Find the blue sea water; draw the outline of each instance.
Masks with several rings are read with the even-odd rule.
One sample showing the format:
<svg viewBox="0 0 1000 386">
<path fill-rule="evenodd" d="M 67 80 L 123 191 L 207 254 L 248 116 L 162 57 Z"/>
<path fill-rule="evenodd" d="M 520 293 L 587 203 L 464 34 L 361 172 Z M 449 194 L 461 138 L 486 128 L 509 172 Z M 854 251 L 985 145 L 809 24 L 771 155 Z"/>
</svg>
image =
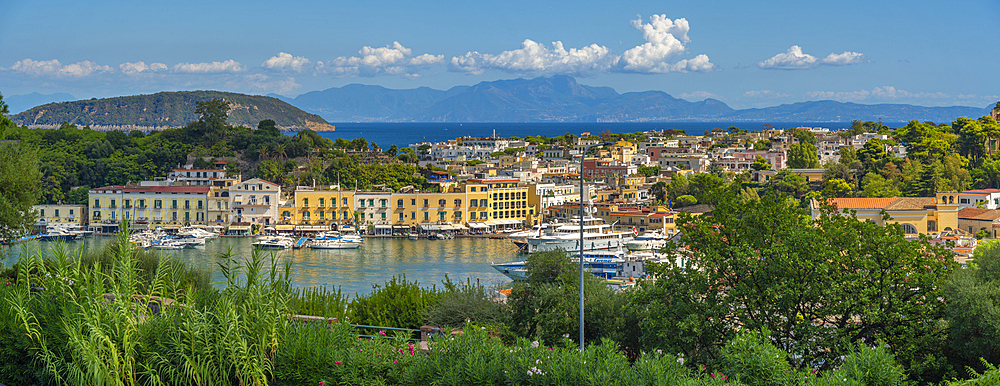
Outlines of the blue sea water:
<svg viewBox="0 0 1000 386">
<path fill-rule="evenodd" d="M 401 148 L 422 142 L 441 142 L 464 136 L 490 136 L 494 134 L 501 137 L 517 136 L 521 137 L 543 135 L 547 137 L 561 136 L 567 133 L 578 135 L 585 132 L 595 134 L 608 130 L 614 133 L 630 133 L 654 130 L 680 129 L 691 135 L 701 135 L 714 128 L 725 128 L 733 126 L 752 131 L 763 129 L 763 124 L 756 122 L 654 122 L 632 123 L 563 123 L 334 123 L 336 130 L 331 132 L 320 132 L 321 136 L 332 139 L 342 138 L 346 139 L 365 138 L 369 143 L 374 142 L 384 149 L 394 144 Z M 821 123 L 797 122 L 773 123 L 775 129 L 784 129 L 803 126 L 827 128 L 833 130 L 851 127 L 849 122 L 825 122 Z M 890 123 L 885 123 L 891 127 L 897 127 Z"/>
</svg>

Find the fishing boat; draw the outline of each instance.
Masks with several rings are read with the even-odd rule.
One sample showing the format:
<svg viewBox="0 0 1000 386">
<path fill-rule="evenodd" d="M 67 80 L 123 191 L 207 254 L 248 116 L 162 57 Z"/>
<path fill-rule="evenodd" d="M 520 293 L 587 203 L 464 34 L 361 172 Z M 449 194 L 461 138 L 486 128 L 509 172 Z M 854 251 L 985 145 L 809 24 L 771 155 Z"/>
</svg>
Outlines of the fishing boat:
<svg viewBox="0 0 1000 386">
<path fill-rule="evenodd" d="M 79 234 L 71 232 L 65 228 L 57 227 L 51 227 L 46 229 L 46 232 L 41 234 L 37 236 L 37 239 L 41 241 L 62 241 L 75 240 L 81 237 Z"/>
</svg>

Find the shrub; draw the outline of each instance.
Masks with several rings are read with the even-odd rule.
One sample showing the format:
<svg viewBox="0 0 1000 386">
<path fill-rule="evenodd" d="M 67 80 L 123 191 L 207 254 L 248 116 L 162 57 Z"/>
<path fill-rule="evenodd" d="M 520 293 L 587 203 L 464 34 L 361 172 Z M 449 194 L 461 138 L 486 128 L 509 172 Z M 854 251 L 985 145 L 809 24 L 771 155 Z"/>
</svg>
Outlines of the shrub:
<svg viewBox="0 0 1000 386">
<path fill-rule="evenodd" d="M 398 277 L 394 276 L 382 286 L 375 284 L 371 293 L 367 295 L 361 295 L 352 300 L 348 307 L 348 319 L 354 323 L 366 325 L 389 327 L 418 329 L 423 322 L 426 309 L 437 301 L 438 293 L 434 287 L 422 289 L 416 281 L 408 282 L 404 276 Z"/>
</svg>

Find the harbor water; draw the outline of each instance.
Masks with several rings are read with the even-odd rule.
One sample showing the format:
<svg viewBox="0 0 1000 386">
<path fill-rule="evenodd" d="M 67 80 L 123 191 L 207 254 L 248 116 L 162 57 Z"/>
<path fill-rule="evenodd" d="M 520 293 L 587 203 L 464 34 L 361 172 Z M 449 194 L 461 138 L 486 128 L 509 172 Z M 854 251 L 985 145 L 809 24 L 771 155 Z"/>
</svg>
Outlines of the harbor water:
<svg viewBox="0 0 1000 386">
<path fill-rule="evenodd" d="M 409 240 L 405 238 L 367 238 L 359 249 L 336 250 L 292 249 L 274 251 L 280 268 L 285 261 L 291 261 L 291 284 L 299 288 L 316 286 L 339 287 L 348 296 L 371 293 L 373 285 L 381 285 L 395 276 L 405 276 L 408 281 L 417 280 L 424 288 L 435 284 L 439 289 L 446 276 L 454 282 L 470 280 L 488 286 L 492 286 L 510 282 L 508 278 L 493 269 L 490 264 L 518 259 L 516 247 L 507 239 L 469 238 L 458 238 L 447 240 Z M 218 267 L 217 255 L 231 248 L 238 257 L 249 257 L 254 238 L 238 237 L 208 239 L 204 247 L 190 249 L 157 251 L 163 254 L 173 256 L 191 265 L 213 272 L 212 280 L 220 288 L 224 279 Z M 11 267 L 19 256 L 26 251 L 48 251 L 56 242 L 33 241 L 5 247 L 3 267 Z M 74 250 L 96 248 L 114 239 L 106 236 L 93 236 L 80 240 L 65 242 L 66 246 Z"/>
</svg>

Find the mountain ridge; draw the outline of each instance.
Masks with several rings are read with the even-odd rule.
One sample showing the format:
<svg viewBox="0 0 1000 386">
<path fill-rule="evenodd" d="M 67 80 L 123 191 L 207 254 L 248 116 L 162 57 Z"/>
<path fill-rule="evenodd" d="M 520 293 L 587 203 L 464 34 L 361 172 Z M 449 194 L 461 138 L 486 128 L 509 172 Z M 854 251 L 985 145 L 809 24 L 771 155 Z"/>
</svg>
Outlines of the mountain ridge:
<svg viewBox="0 0 1000 386">
<path fill-rule="evenodd" d="M 734 109 L 721 101 L 711 98 L 696 102 L 676 98 L 665 92 L 656 90 L 619 93 L 612 88 L 583 85 L 567 74 L 548 77 L 507 79 L 481 82 L 471 86 L 456 86 L 446 91 L 422 87 L 414 89 L 389 89 L 384 87 L 355 84 L 306 93 L 293 98 L 282 97 L 285 101 L 303 109 L 320 115 L 332 122 L 617 122 L 724 121 L 769 122 L 835 122 L 857 120 L 910 121 L 951 121 L 960 116 L 977 118 L 989 114 L 989 109 L 964 106 L 928 107 L 905 104 L 863 104 L 826 100 L 799 102 L 762 108 Z"/>
<path fill-rule="evenodd" d="M 216 99 L 227 100 L 230 104 L 228 123 L 240 126 L 256 127 L 261 120 L 272 119 L 281 131 L 299 131 L 307 128 L 316 131 L 331 131 L 336 129 L 320 116 L 308 113 L 288 103 L 272 97 L 224 92 L 223 91 L 179 91 L 64 102 L 50 103 L 32 108 L 9 117 L 14 123 L 31 127 L 57 127 L 65 122 L 82 126 L 90 126 L 96 130 L 126 129 L 131 130 L 149 130 L 181 127 L 199 119 L 195 102 Z"/>
</svg>

